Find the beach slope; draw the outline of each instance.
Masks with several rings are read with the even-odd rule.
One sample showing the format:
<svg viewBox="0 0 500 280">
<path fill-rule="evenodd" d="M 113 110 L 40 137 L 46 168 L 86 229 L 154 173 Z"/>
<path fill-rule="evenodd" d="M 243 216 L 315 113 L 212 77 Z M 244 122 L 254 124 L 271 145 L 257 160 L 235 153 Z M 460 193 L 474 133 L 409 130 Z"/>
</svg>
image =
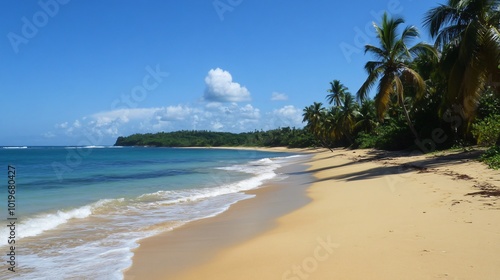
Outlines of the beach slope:
<svg viewBox="0 0 500 280">
<path fill-rule="evenodd" d="M 312 159 L 308 171 L 315 176 L 306 192 L 312 201 L 303 207 L 278 218 L 274 227 L 260 234 L 214 253 L 210 259 L 174 275 L 163 275 L 165 279 L 377 279 L 500 279 L 500 206 L 494 191 L 500 184 L 500 174 L 469 158 L 468 154 L 458 153 L 438 157 L 425 155 L 408 157 L 397 154 L 390 154 L 367 150 L 359 151 L 337 150 L 333 152 L 319 152 Z M 219 234 L 231 235 L 227 229 Z"/>
</svg>

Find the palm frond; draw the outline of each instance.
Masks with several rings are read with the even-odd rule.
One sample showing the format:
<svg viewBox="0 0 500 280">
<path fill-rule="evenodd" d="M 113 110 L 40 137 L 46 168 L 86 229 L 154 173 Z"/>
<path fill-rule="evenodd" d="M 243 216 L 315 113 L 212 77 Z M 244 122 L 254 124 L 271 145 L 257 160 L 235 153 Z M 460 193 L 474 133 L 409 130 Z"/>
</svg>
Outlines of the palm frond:
<svg viewBox="0 0 500 280">
<path fill-rule="evenodd" d="M 489 74 L 497 77 L 500 71 L 499 69 L 500 61 L 500 32 L 497 28 L 491 27 L 486 29 L 481 39 L 483 47 L 479 59 L 481 64 L 485 65 Z"/>
<path fill-rule="evenodd" d="M 417 57 L 423 55 L 428 55 L 432 57 L 433 59 L 437 59 L 438 57 L 438 52 L 434 46 L 421 42 L 408 49 L 408 51 L 412 57 Z"/>
<path fill-rule="evenodd" d="M 371 73 L 375 71 L 379 71 L 378 68 L 383 68 L 384 63 L 380 61 L 368 61 L 365 65 L 365 67 L 364 67 L 367 73 Z"/>
<path fill-rule="evenodd" d="M 401 37 L 405 44 L 408 44 L 410 40 L 412 40 L 419 37 L 419 33 L 418 29 L 414 26 L 407 26 L 403 31 Z"/>
<path fill-rule="evenodd" d="M 459 17 L 459 12 L 455 7 L 454 9 L 455 3 L 449 3 L 449 5 L 444 5 L 442 4 L 437 7 L 430 10 L 425 14 L 424 18 L 423 25 L 429 29 L 430 34 L 432 38 L 436 38 L 441 31 L 442 27 L 456 23 Z"/>
<path fill-rule="evenodd" d="M 387 54 L 388 53 L 384 50 L 379 48 L 372 45 L 365 45 L 365 55 L 366 53 L 370 53 L 373 55 L 377 58 L 379 59 L 383 59 Z"/>
<path fill-rule="evenodd" d="M 467 67 L 464 73 L 464 79 L 463 86 L 459 92 L 459 97 L 462 101 L 464 112 L 467 119 L 471 119 L 471 117 L 475 114 L 477 107 L 479 103 L 479 98 L 481 93 L 484 89 L 482 85 L 484 85 L 485 79 L 483 70 L 473 67 Z M 472 78 L 469 77 L 476 77 Z"/>
<path fill-rule="evenodd" d="M 396 94 L 398 102 L 399 105 L 404 104 L 401 102 L 404 102 L 404 87 L 402 82 L 399 76 L 395 75 L 393 78 L 393 83 L 394 93 Z"/>
<path fill-rule="evenodd" d="M 378 79 L 380 75 L 380 71 L 377 71 L 378 67 L 377 69 L 375 69 L 369 73 L 368 77 L 356 94 L 358 100 L 361 101 L 365 100 L 368 96 L 368 94 Z"/>
<path fill-rule="evenodd" d="M 396 41 L 391 52 L 390 60 L 393 61 L 401 61 L 410 60 L 411 56 L 408 50 L 407 46 L 402 39 Z"/>
<path fill-rule="evenodd" d="M 383 120 L 385 114 L 390 104 L 390 100 L 391 96 L 394 91 L 394 73 L 384 73 L 383 77 L 380 80 L 378 88 L 378 92 L 374 98 L 377 115 L 380 120 Z"/>
</svg>

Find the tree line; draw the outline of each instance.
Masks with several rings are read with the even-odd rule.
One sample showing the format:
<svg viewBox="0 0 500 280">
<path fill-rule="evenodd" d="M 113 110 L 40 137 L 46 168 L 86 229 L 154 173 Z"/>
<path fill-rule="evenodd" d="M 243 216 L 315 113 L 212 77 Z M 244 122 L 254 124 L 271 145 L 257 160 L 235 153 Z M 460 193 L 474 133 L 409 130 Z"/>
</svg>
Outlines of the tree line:
<svg viewBox="0 0 500 280">
<path fill-rule="evenodd" d="M 280 147 L 301 148 L 315 146 L 317 145 L 313 135 L 303 129 L 286 127 L 265 131 L 257 131 L 241 133 L 218 132 L 194 130 L 187 130 L 171 132 L 167 132 L 140 134 L 135 134 L 125 137 L 118 137 L 115 146 L 139 146 L 162 147 L 211 147 L 236 146 L 259 147 Z"/>
</svg>

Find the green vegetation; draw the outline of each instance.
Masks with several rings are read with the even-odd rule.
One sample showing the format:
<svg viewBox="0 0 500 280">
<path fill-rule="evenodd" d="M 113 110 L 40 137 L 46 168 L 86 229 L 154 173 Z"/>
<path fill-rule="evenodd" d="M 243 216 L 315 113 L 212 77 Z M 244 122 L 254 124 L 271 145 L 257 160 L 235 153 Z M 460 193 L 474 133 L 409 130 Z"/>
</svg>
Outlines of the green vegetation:
<svg viewBox="0 0 500 280">
<path fill-rule="evenodd" d="M 476 122 L 476 123 L 472 125 L 472 133 L 477 140 L 478 145 L 486 146 L 490 146 L 494 145 L 500 137 L 500 115 L 493 115 L 485 118 Z"/>
<path fill-rule="evenodd" d="M 257 131 L 237 134 L 224 132 L 196 131 L 186 131 L 166 132 L 142 134 L 136 134 L 125 137 L 118 137 L 115 146 L 142 146 L 165 147 L 211 147 L 234 146 L 245 146 L 272 147 L 283 146 L 293 148 L 298 148 L 315 146 L 315 140 L 313 136 L 302 129 L 298 129 L 286 127 L 267 131 Z"/>
<path fill-rule="evenodd" d="M 498 0 L 448 0 L 447 3 L 430 10 L 426 15 L 424 21 L 429 30 L 432 37 L 436 39 L 435 46 L 441 53 L 440 67 L 446 79 L 447 90 L 443 96 L 445 102 L 459 104 L 463 107 L 463 115 L 466 120 L 472 120 L 476 114 L 478 100 L 484 92 L 489 76 L 498 81 L 500 76 L 499 65 L 500 48 L 499 27 L 500 10 Z"/>
<path fill-rule="evenodd" d="M 476 117 L 478 118 L 472 125 L 472 133 L 476 140 L 477 138 L 477 144 L 483 146 L 491 146 L 500 141 L 500 99 L 495 96 L 494 92 L 490 89 L 482 95 L 479 104 Z"/>
<path fill-rule="evenodd" d="M 365 45 L 365 53 L 374 58 L 366 63 L 367 78 L 356 93 L 358 103 L 354 102 L 349 89 L 338 80 L 331 81 L 326 98 L 332 106 L 325 106 L 321 103 L 315 102 L 303 110 L 305 129 L 315 136 L 318 142 L 326 147 L 374 148 L 396 150 L 412 148 L 427 152 L 459 146 L 480 145 L 491 147 L 481 159 L 493 167 L 498 167 L 500 160 L 500 57 L 500 3 L 493 0 L 465 0 L 461 1 L 449 0 L 444 4 L 433 8 L 424 15 L 424 24 L 435 41 L 434 46 L 417 42 L 418 30 L 412 26 L 403 27 L 404 19 L 383 14 L 380 24 L 374 24 L 378 45 Z M 373 101 L 369 97 L 369 93 L 376 84 Z"/>
</svg>

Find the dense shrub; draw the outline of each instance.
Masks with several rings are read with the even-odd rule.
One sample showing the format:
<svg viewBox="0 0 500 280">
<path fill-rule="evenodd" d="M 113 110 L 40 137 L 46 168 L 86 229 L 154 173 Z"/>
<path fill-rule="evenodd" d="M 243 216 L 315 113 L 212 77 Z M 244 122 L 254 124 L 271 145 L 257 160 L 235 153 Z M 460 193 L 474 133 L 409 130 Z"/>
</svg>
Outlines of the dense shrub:
<svg viewBox="0 0 500 280">
<path fill-rule="evenodd" d="M 414 145 L 414 138 L 412 134 L 406 125 L 402 123 L 391 122 L 386 124 L 378 126 L 372 133 L 366 133 L 362 132 L 357 135 L 355 142 L 354 147 L 361 148 L 374 148 L 386 150 L 400 150 L 408 148 Z"/>
<path fill-rule="evenodd" d="M 472 127 L 472 133 L 476 139 L 478 145 L 485 146 L 491 146 L 495 144 L 500 137 L 500 115 L 491 115 L 487 117 L 474 123 Z"/>
</svg>

